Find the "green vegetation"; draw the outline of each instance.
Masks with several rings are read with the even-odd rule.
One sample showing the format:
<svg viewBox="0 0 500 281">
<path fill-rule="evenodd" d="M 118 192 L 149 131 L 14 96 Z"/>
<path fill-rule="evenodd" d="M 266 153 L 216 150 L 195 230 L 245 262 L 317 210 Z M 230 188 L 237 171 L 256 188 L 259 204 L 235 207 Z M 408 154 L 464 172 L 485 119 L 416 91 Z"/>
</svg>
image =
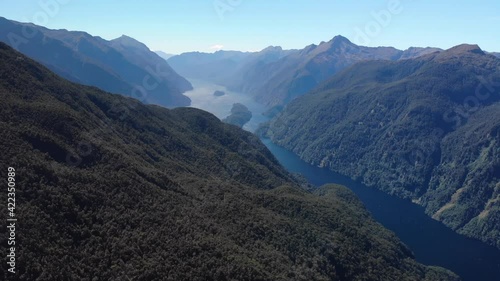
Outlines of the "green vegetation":
<svg viewBox="0 0 500 281">
<path fill-rule="evenodd" d="M 292 102 L 266 126 L 260 129 L 260 133 L 268 136 L 276 143 L 291 150 L 309 163 L 331 169 L 398 196 L 411 199 L 425 207 L 427 213 L 460 233 L 479 239 L 500 248 L 500 121 L 500 60 L 481 51 L 477 46 L 462 45 L 443 52 L 427 55 L 419 58 L 395 62 L 385 61 L 370 61 L 357 64 L 335 76 L 310 93 Z"/>
<path fill-rule="evenodd" d="M 244 105 L 239 103 L 234 103 L 232 109 L 231 108 L 231 113 L 229 116 L 222 120 L 224 122 L 230 124 L 235 125 L 241 128 L 248 122 L 251 120 L 252 116 L 252 112 Z"/>
<path fill-rule="evenodd" d="M 192 108 L 167 109 L 155 106 L 146 106 L 135 100 L 65 81 L 30 59 L 0 43 L 0 96 L 2 103 L 0 114 L 0 166 L 5 172 L 10 165 L 16 169 L 16 197 L 19 228 L 17 275 L 11 276 L 4 270 L 4 280 L 302 280 L 444 280 L 459 280 L 456 276 L 448 271 L 418 264 L 408 249 L 390 232 L 374 221 L 349 189 L 338 186 L 325 186 L 312 193 L 305 190 L 278 163 L 257 137 L 234 126 L 224 124 L 211 114 Z M 7 245 L 3 234 L 0 243 Z"/>
</svg>

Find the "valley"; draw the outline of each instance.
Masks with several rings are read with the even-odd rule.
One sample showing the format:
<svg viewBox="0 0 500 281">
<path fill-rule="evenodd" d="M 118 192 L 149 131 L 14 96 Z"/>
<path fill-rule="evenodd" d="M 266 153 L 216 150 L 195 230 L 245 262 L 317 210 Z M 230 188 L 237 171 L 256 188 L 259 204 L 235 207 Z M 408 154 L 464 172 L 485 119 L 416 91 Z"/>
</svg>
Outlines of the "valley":
<svg viewBox="0 0 500 281">
<path fill-rule="evenodd" d="M 0 244 L 16 247 L 2 249 L 11 263 L 2 262 L 1 280 L 30 281 L 100 280 L 183 281 L 500 281 L 500 40 L 495 35 L 500 1 L 480 5 L 417 1 L 371 1 L 363 4 L 346 1 L 157 1 L 146 4 L 138 1 L 51 1 L 35 4 L 16 1 L 0 2 L 0 151 L 0 169 L 8 171 L 8 197 L 15 196 L 18 204 L 6 213 L 17 222 L 7 235 L 0 235 Z"/>
</svg>

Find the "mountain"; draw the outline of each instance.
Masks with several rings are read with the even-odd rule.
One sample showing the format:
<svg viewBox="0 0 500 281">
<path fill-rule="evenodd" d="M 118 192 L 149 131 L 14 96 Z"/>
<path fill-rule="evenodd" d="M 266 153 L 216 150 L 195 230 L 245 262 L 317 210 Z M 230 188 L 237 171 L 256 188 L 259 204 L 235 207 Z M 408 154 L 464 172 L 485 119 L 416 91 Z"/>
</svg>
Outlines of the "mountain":
<svg viewBox="0 0 500 281">
<path fill-rule="evenodd" d="M 212 53 L 190 52 L 171 57 L 167 60 L 174 70 L 183 76 L 188 78 L 209 81 L 223 85 L 233 76 L 237 68 L 250 56 L 250 52 L 230 51 L 225 51 L 222 50 Z"/>
<path fill-rule="evenodd" d="M 189 78 L 207 81 L 228 87 L 232 89 L 239 90 L 240 85 L 247 80 L 257 80 L 259 73 L 254 72 L 259 71 L 261 67 L 278 60 L 296 51 L 297 50 L 284 50 L 280 47 L 271 46 L 258 52 L 223 51 L 223 50 L 212 53 L 190 52 L 171 57 L 168 62 L 177 72 L 184 76 Z"/>
<path fill-rule="evenodd" d="M 349 41 L 346 37 L 337 36 L 328 42 L 322 42 L 319 46 L 311 45 L 297 52 L 283 58 L 275 62 L 264 66 L 261 71 L 255 71 L 261 73 L 261 77 L 263 83 L 251 85 L 253 81 L 247 81 L 247 84 L 241 85 L 241 90 L 249 93 L 255 96 L 256 100 L 268 106 L 284 105 L 295 98 L 307 92 L 319 83 L 345 67 L 363 59 L 396 59 L 400 52 L 393 48 L 376 48 L 363 50 Z"/>
<path fill-rule="evenodd" d="M 284 105 L 299 96 L 307 92 L 339 71 L 358 62 L 366 60 L 396 60 L 412 58 L 440 50 L 435 48 L 413 48 L 403 51 L 390 47 L 364 47 L 355 45 L 346 38 L 341 36 L 337 36 L 328 42 L 322 42 L 318 45 L 310 45 L 301 50 L 291 50 L 285 51 L 278 47 L 271 47 L 257 53 L 247 54 L 246 59 L 234 60 L 228 65 L 227 61 L 220 59 L 218 55 L 196 53 L 197 57 L 190 53 L 172 57 L 169 62 L 175 70 L 185 76 L 209 81 L 223 85 L 234 91 L 239 91 L 254 96 L 257 101 L 269 107 Z M 208 65 L 199 62 L 208 60 L 212 63 Z"/>
<path fill-rule="evenodd" d="M 110 92 L 134 97 L 146 103 L 156 104 L 170 107 L 190 105 L 190 100 L 181 93 L 193 88 L 187 80 L 180 76 L 161 58 L 150 50 L 143 44 L 127 36 L 123 36 L 111 41 L 107 41 L 99 37 L 92 36 L 84 32 L 61 30 L 52 30 L 31 24 L 15 22 L 0 17 L 0 41 L 7 43 L 19 51 L 40 62 L 56 73 L 69 80 L 87 85 L 95 86 Z"/>
<path fill-rule="evenodd" d="M 166 53 L 162 51 L 156 51 L 154 52 L 162 58 L 166 60 L 167 60 L 172 57 L 176 55 L 172 54 Z"/>
<path fill-rule="evenodd" d="M 491 54 L 499 58 L 500 58 L 500 53 L 494 52 L 491 53 Z"/>
<path fill-rule="evenodd" d="M 267 68 L 270 64 L 277 62 L 283 58 L 298 52 L 298 50 L 284 50 L 278 46 L 269 46 L 261 51 L 250 54 L 246 60 L 240 63 L 236 69 L 232 73 L 229 79 L 222 82 L 228 89 L 250 94 L 255 90 L 258 85 L 269 78 Z"/>
<path fill-rule="evenodd" d="M 341 186 L 324 186 L 311 193 L 301 186 L 282 167 L 257 137 L 234 126 L 225 124 L 211 114 L 192 108 L 168 109 L 152 105 L 145 105 L 134 99 L 106 93 L 94 87 L 87 87 L 64 80 L 44 67 L 0 42 L 0 96 L 3 106 L 0 112 L 1 147 L 0 166 L 14 168 L 16 209 L 16 274 L 12 275 L 6 269 L 9 265 L 3 262 L 4 280 L 366 280 L 460 280 L 454 274 L 443 269 L 418 264 L 409 249 L 373 219 L 352 192 Z M 1 243 L 7 246 L 7 237 L 2 234 Z"/>
<path fill-rule="evenodd" d="M 461 45 L 442 52 L 429 54 L 418 58 L 394 62 L 386 61 L 371 61 L 359 63 L 338 74 L 306 95 L 293 101 L 261 131 L 276 143 L 291 150 L 310 163 L 331 169 L 400 197 L 408 198 L 425 207 L 427 214 L 440 221 L 458 232 L 484 241 L 500 248 L 500 95 L 500 59 L 484 53 L 477 45 Z"/>
</svg>

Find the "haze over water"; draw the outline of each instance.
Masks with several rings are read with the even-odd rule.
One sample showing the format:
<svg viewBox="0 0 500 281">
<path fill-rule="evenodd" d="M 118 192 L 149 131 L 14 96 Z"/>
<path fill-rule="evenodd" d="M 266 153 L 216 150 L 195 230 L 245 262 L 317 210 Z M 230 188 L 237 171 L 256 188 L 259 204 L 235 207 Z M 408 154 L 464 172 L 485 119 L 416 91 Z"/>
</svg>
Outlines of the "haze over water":
<svg viewBox="0 0 500 281">
<path fill-rule="evenodd" d="M 199 80 L 189 79 L 194 89 L 183 94 L 190 98 L 192 102 L 191 107 L 202 109 L 209 112 L 222 119 L 228 116 L 234 103 L 240 103 L 246 106 L 252 113 L 252 118 L 248 123 L 244 125 L 243 129 L 253 132 L 257 129 L 260 124 L 268 120 L 262 113 L 265 112 L 265 107 L 257 103 L 250 97 L 241 93 L 229 91 L 223 86 L 218 85 Z M 225 92 L 224 96 L 217 97 L 213 95 L 216 90 L 219 90 Z"/>
</svg>

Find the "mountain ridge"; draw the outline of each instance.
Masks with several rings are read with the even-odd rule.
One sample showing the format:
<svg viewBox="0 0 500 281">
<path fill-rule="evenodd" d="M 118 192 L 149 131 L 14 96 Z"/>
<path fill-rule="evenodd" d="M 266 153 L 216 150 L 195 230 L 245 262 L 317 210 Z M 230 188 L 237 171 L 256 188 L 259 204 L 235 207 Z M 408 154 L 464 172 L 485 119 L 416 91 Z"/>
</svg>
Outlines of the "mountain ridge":
<svg viewBox="0 0 500 281">
<path fill-rule="evenodd" d="M 144 46 L 140 50 L 121 45 L 116 41 L 108 41 L 81 31 L 51 30 L 44 27 L 12 21 L 0 17 L 0 40 L 15 47 L 24 53 L 36 59 L 67 79 L 80 83 L 99 87 L 110 92 L 117 93 L 128 96 L 135 96 L 147 103 L 158 104 L 169 107 L 190 105 L 190 99 L 181 94 L 192 88 L 191 84 L 177 73 L 162 59 Z M 22 37 L 27 26 L 31 27 L 30 38 Z M 147 81 L 148 85 L 144 88 L 145 78 L 156 82 Z"/>
<path fill-rule="evenodd" d="M 281 49 L 277 50 L 277 54 L 270 60 L 261 59 L 268 49 L 253 53 L 253 59 L 233 61 L 230 67 L 225 67 L 225 62 L 219 60 L 213 55 L 207 54 L 201 55 L 213 60 L 212 64 L 217 66 L 218 71 L 207 71 L 215 69 L 202 64 L 196 64 L 197 60 L 189 58 L 193 55 L 188 52 L 168 59 L 172 67 L 185 76 L 208 81 L 225 86 L 230 90 L 237 91 L 253 96 L 255 100 L 268 107 L 280 107 L 317 86 L 337 72 L 359 61 L 378 59 L 396 60 L 412 58 L 440 50 L 436 48 L 422 48 L 414 47 L 403 51 L 390 47 L 369 47 L 357 46 L 344 36 L 338 35 L 326 42 L 322 42 L 318 45 L 312 44 L 307 46 L 302 49 L 285 51 Z"/>
</svg>

